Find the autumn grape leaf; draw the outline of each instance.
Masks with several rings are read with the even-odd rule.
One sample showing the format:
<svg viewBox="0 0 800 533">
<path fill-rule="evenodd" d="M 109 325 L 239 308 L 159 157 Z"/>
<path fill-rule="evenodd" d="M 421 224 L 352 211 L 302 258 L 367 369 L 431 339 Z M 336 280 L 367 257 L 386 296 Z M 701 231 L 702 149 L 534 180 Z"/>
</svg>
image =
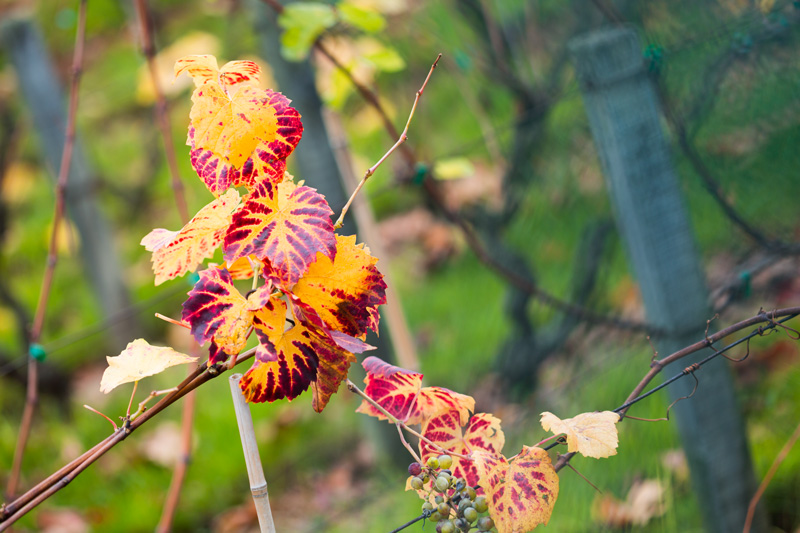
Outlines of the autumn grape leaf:
<svg viewBox="0 0 800 533">
<path fill-rule="evenodd" d="M 463 455 L 469 455 L 474 451 L 478 451 L 492 455 L 501 455 L 505 440 L 499 419 L 488 413 L 479 413 L 472 416 L 466 426 L 462 427 L 460 415 L 457 411 L 449 411 L 425 422 L 422 426 L 422 434 L 429 440 L 452 453 Z M 479 480 L 479 474 L 473 461 L 463 459 L 453 454 L 453 463 L 451 470 L 456 477 L 464 478 L 470 486 L 480 485 Z M 420 453 L 423 463 L 430 457 L 436 457 L 442 452 L 427 442 L 420 440 Z"/>
<path fill-rule="evenodd" d="M 149 251 L 153 252 L 152 260 L 156 285 L 195 270 L 202 261 L 211 256 L 222 241 L 231 222 L 232 216 L 240 201 L 239 194 L 234 188 L 227 192 L 204 207 L 178 233 L 163 229 L 155 229 L 142 239 L 141 244 Z"/>
<path fill-rule="evenodd" d="M 334 349 L 324 350 L 317 353 L 319 361 L 316 381 L 311 384 L 313 394 L 312 407 L 317 413 L 321 412 L 327 404 L 331 396 L 337 392 L 342 381 L 347 377 L 350 365 L 358 360 L 352 353 L 340 348 L 338 349 L 330 347 Z"/>
<path fill-rule="evenodd" d="M 304 392 L 317 377 L 317 371 L 321 357 L 330 363 L 336 359 L 334 351 L 320 334 L 298 321 L 288 329 L 284 329 L 287 322 L 287 305 L 283 300 L 275 299 L 268 302 L 266 306 L 257 312 L 254 321 L 255 330 L 260 342 L 256 352 L 254 364 L 241 380 L 240 385 L 247 401 L 256 403 L 273 401 L 285 398 L 290 401 Z"/>
<path fill-rule="evenodd" d="M 103 374 L 100 385 L 101 392 L 108 393 L 119 385 L 140 380 L 145 377 L 157 374 L 170 367 L 180 364 L 195 362 L 196 358 L 180 353 L 171 348 L 153 346 L 143 339 L 137 339 L 132 342 L 117 356 L 107 357 L 108 367 Z"/>
<path fill-rule="evenodd" d="M 619 420 L 619 414 L 610 411 L 583 413 L 575 417 L 562 420 L 550 412 L 544 412 L 541 416 L 542 427 L 547 431 L 551 431 L 557 435 L 563 433 L 567 435 L 568 452 L 577 452 L 587 457 L 604 458 L 615 455 L 618 444 L 618 436 L 616 424 Z"/>
<path fill-rule="evenodd" d="M 209 268 L 199 273 L 200 279 L 189 293 L 189 297 L 183 304 L 182 319 L 190 324 L 192 334 L 200 345 L 212 339 L 218 349 L 228 354 L 236 354 L 244 348 L 253 320 L 253 311 L 248 304 L 248 299 L 241 295 L 233 285 L 230 275 L 225 269 Z"/>
<path fill-rule="evenodd" d="M 522 452 L 510 461 L 504 457 L 482 452 L 474 452 L 473 457 L 480 479 L 480 484 L 486 494 L 489 507 L 489 513 L 499 533 L 526 533 L 539 525 L 548 523 L 559 492 L 559 478 L 546 451 L 541 448 L 523 446 Z"/>
<path fill-rule="evenodd" d="M 250 61 L 232 61 L 219 70 L 215 57 L 206 56 L 187 56 L 175 64 L 175 76 L 185 72 L 193 78 L 196 88 L 192 96 L 193 106 L 190 113 L 191 124 L 187 141 L 191 148 L 191 161 L 198 174 L 213 194 L 219 195 L 229 187 L 243 185 L 250 188 L 263 179 L 278 181 L 283 179 L 284 161 L 297 145 L 302 135 L 302 126 L 299 113 L 289 105 L 290 101 L 281 94 L 258 87 L 260 71 L 258 66 Z"/>
<path fill-rule="evenodd" d="M 355 236 L 340 236 L 336 235 L 336 254 L 333 260 L 322 253 L 317 253 L 317 259 L 300 279 L 291 291 L 293 299 L 301 308 L 310 321 L 316 325 L 342 332 L 355 337 L 362 337 L 368 329 L 377 331 L 378 323 L 377 306 L 386 303 L 386 284 L 381 273 L 376 268 L 377 259 L 370 255 L 369 249 L 355 243 Z"/>
<path fill-rule="evenodd" d="M 474 398 L 439 387 L 429 387 L 421 388 L 422 374 L 391 365 L 372 355 L 361 362 L 367 373 L 364 379 L 366 386 L 364 392 L 398 420 L 408 425 L 419 424 L 442 413 L 453 411 L 456 413 L 461 425 L 466 424 L 475 403 Z M 364 400 L 357 410 L 357 412 L 376 417 L 382 420 L 388 420 L 384 414 Z"/>
<path fill-rule="evenodd" d="M 321 253 L 330 259 L 334 258 L 336 251 L 336 241 L 330 217 L 333 213 L 324 198 L 313 189 L 305 186 L 298 186 L 288 180 L 277 184 L 266 182 L 259 183 L 240 209 L 233 215 L 232 222 L 224 241 L 225 260 L 230 263 L 241 257 L 252 254 L 261 259 L 267 259 L 277 280 L 287 286 L 294 285 Z"/>
</svg>

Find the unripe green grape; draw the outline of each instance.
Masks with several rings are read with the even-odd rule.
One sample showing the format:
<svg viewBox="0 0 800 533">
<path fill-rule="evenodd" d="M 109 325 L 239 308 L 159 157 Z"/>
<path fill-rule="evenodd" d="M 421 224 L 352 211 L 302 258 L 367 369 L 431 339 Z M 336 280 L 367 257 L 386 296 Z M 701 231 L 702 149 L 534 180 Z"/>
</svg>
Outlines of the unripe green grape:
<svg viewBox="0 0 800 533">
<path fill-rule="evenodd" d="M 473 507 L 465 508 L 463 513 L 465 518 L 469 523 L 473 523 L 478 519 L 479 515 L 478 511 Z"/>
<path fill-rule="evenodd" d="M 426 463 L 429 468 L 435 469 L 439 468 L 439 463 L 437 458 L 435 457 L 432 457 L 428 458 L 427 463 Z"/>
<path fill-rule="evenodd" d="M 480 513 L 485 513 L 488 509 L 488 503 L 484 495 L 479 495 L 474 500 L 474 506 L 476 510 Z"/>
<path fill-rule="evenodd" d="M 436 505 L 437 505 L 443 502 L 444 500 L 443 496 L 439 494 L 436 494 L 434 500 Z"/>
<path fill-rule="evenodd" d="M 440 513 L 437 512 L 439 511 L 435 511 L 430 515 L 429 520 L 431 520 L 433 522 L 437 522 L 443 518 Z"/>
<path fill-rule="evenodd" d="M 449 484 L 448 480 L 443 477 L 437 477 L 437 478 L 434 484 L 434 488 L 439 492 L 444 492 L 448 489 L 449 485 Z"/>
<path fill-rule="evenodd" d="M 479 531 L 489 531 L 494 527 L 494 523 L 492 519 L 488 515 L 480 518 L 477 522 L 477 526 Z"/>
<path fill-rule="evenodd" d="M 452 521 L 448 520 L 442 520 L 437 523 L 436 532 L 439 533 L 455 533 L 455 527 Z"/>
<path fill-rule="evenodd" d="M 427 483 L 430 479 L 430 477 L 427 471 L 424 471 L 422 474 L 422 479 L 423 483 Z"/>
<path fill-rule="evenodd" d="M 450 515 L 451 509 L 450 505 L 445 502 L 443 502 L 438 504 L 437 510 L 442 516 L 447 517 Z"/>
<path fill-rule="evenodd" d="M 472 506 L 472 502 L 470 500 L 462 498 L 459 502 L 458 505 L 458 511 L 463 514 L 464 509 L 465 509 Z"/>
<path fill-rule="evenodd" d="M 475 500 L 477 495 L 477 494 L 474 488 L 468 486 L 463 489 L 462 494 L 464 494 L 464 496 L 470 500 Z"/>
<path fill-rule="evenodd" d="M 428 501 L 427 501 L 422 504 L 422 510 L 423 512 L 428 511 L 433 511 L 434 507 L 432 503 Z"/>
<path fill-rule="evenodd" d="M 452 457 L 446 454 L 441 454 L 443 455 L 438 456 L 438 459 L 440 467 L 445 469 L 449 469 L 452 465 L 453 462 Z"/>
<path fill-rule="evenodd" d="M 424 485 L 422 479 L 419 477 L 413 477 L 411 480 L 410 484 L 412 488 L 416 490 L 420 490 L 422 489 Z"/>
</svg>

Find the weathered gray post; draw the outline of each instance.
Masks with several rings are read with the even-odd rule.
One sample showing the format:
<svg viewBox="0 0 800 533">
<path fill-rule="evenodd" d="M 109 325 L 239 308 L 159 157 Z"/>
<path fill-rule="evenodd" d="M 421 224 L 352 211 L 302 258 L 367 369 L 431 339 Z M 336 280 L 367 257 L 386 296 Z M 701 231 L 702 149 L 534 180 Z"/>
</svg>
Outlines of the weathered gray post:
<svg viewBox="0 0 800 533">
<path fill-rule="evenodd" d="M 28 105 L 43 153 L 52 172 L 54 182 L 58 174 L 65 139 L 66 119 L 63 93 L 59 82 L 54 73 L 43 38 L 30 18 L 9 18 L 0 25 L 0 43 L 8 53 L 18 78 L 20 93 Z M 113 317 L 129 306 L 128 294 L 122 280 L 107 222 L 98 209 L 94 197 L 93 173 L 78 141 L 76 141 L 70 169 L 70 175 L 65 194 L 65 203 L 69 216 L 74 222 L 80 236 L 81 252 L 88 279 L 94 290 L 106 317 Z M 115 346 L 122 348 L 130 341 L 132 334 L 131 320 L 112 323 L 113 338 L 108 339 Z"/>
<path fill-rule="evenodd" d="M 710 313 L 706 286 L 667 142 L 663 133 L 656 93 L 645 68 L 637 35 L 631 28 L 615 28 L 597 31 L 574 40 L 570 45 L 584 103 L 619 227 L 640 287 L 649 322 L 671 334 L 656 341 L 659 352 L 665 355 L 703 338 Z M 679 402 L 673 410 L 688 458 L 694 487 L 705 515 L 706 529 L 717 532 L 741 532 L 749 501 L 754 492 L 755 484 L 748 447 L 728 367 L 720 359 L 698 371 L 699 387 L 691 400 Z M 686 378 L 669 387 L 673 399 L 690 394 L 694 385 L 694 379 Z M 695 360 L 682 360 L 672 373 L 690 365 Z M 761 518 L 754 530 L 764 530 L 763 512 Z"/>
</svg>

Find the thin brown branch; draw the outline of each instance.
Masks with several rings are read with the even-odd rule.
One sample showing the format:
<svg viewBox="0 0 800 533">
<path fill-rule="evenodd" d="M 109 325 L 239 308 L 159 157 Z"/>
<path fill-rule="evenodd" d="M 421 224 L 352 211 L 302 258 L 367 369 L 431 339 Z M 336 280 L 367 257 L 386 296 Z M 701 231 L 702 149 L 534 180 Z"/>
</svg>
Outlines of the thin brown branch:
<svg viewBox="0 0 800 533">
<path fill-rule="evenodd" d="M 116 423 L 110 418 L 101 412 L 94 408 L 84 403 L 83 407 L 90 411 L 91 411 L 101 416 L 107 420 L 112 426 L 114 431 L 118 431 L 118 427 Z"/>
<path fill-rule="evenodd" d="M 41 336 L 58 256 L 58 242 L 60 226 L 64 215 L 65 195 L 74 148 L 76 115 L 78 106 L 79 84 L 82 72 L 86 21 L 86 0 L 80 0 L 75 46 L 73 56 L 71 85 L 65 139 L 56 187 L 56 201 L 45 272 L 30 335 L 30 345 L 38 343 Z M 12 498 L 16 492 L 20 477 L 24 455 L 38 399 L 38 362 L 34 357 L 29 356 L 26 400 L 11 471 L 6 488 L 6 498 Z"/>
<path fill-rule="evenodd" d="M 755 494 L 749 503 L 745 523 L 743 529 L 743 533 L 749 533 L 755 513 L 758 502 L 773 478 L 778 469 L 785 459 L 792 448 L 800 437 L 800 424 L 798 424 L 793 433 L 775 458 L 767 473 L 758 488 Z"/>
<path fill-rule="evenodd" d="M 344 207 L 334 227 L 338 229 L 342 226 L 346 214 L 354 199 L 361 190 L 366 182 L 374 173 L 377 169 L 398 147 L 407 141 L 407 136 L 408 130 L 415 113 L 419 101 L 438 63 L 442 56 L 440 52 L 432 65 L 420 89 L 416 92 L 415 99 L 410 112 L 404 129 L 397 139 L 394 145 L 371 167 L 366 172 Z"/>
<path fill-rule="evenodd" d="M 668 365 L 701 350 L 708 348 L 714 343 L 743 329 L 763 323 L 773 323 L 779 318 L 800 314 L 800 306 L 796 306 L 767 312 L 761 311 L 756 315 L 725 328 L 695 343 L 673 353 L 659 360 L 651 361 L 651 368 L 628 396 L 623 405 L 628 403 L 640 396 L 649 383 Z M 560 456 L 554 467 L 558 471 L 567 465 L 576 452 L 572 452 Z M 628 408 L 620 410 L 620 417 L 624 418 Z"/>
<path fill-rule="evenodd" d="M 155 112 L 163 143 L 171 178 L 171 184 L 181 219 L 185 223 L 189 222 L 190 216 L 185 195 L 185 189 L 181 179 L 173 142 L 170 125 L 168 105 L 159 79 L 155 56 L 156 56 L 148 8 L 146 0 L 137 0 L 134 2 L 139 22 L 140 35 L 142 43 L 142 50 L 145 57 L 153 86 L 156 101 Z"/>
</svg>

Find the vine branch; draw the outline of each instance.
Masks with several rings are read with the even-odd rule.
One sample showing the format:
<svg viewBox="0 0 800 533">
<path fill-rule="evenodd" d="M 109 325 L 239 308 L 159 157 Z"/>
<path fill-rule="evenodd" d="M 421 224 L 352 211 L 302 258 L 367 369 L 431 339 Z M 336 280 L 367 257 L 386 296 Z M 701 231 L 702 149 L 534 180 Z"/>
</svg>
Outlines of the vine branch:
<svg viewBox="0 0 800 533">
<path fill-rule="evenodd" d="M 30 334 L 30 346 L 37 345 L 41 337 L 55 270 L 58 259 L 58 239 L 60 226 L 64 216 L 65 192 L 68 180 L 74 147 L 80 78 L 82 74 L 86 20 L 86 0 L 80 0 L 75 45 L 73 56 L 69 103 L 64 144 L 56 188 L 55 210 L 49 244 L 46 268 Z M 6 497 L 13 497 L 16 492 L 20 477 L 23 459 L 38 398 L 38 360 L 29 352 L 26 392 L 26 399 L 11 471 L 6 488 Z"/>
</svg>

